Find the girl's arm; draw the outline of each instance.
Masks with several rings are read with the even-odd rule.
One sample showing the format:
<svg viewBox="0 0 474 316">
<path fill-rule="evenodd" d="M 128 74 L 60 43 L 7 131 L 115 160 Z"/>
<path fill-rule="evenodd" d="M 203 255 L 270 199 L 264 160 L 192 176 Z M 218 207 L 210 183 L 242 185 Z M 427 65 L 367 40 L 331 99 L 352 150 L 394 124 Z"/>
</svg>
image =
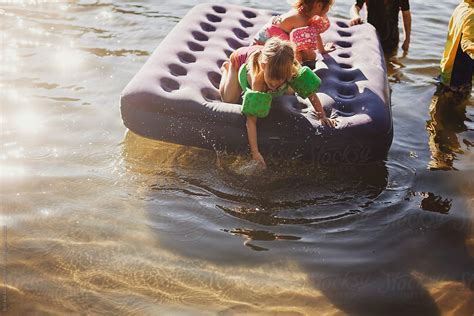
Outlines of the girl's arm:
<svg viewBox="0 0 474 316">
<path fill-rule="evenodd" d="M 310 101 L 316 113 L 317 118 L 320 119 L 322 124 L 327 126 L 334 127 L 334 122 L 330 119 L 326 117 L 324 110 L 320 101 L 316 93 L 313 93 L 309 98 Z"/>
<path fill-rule="evenodd" d="M 333 43 L 328 43 L 325 45 L 324 45 L 321 37 L 320 34 L 316 34 L 316 39 L 318 50 L 321 54 L 325 54 L 331 52 L 335 50 Z"/>
<path fill-rule="evenodd" d="M 411 15 L 410 10 L 405 10 L 407 11 L 402 11 L 402 16 L 404 27 L 404 34 L 405 38 L 402 47 L 403 50 L 406 51 L 408 50 L 410 44 L 411 30 Z"/>
<path fill-rule="evenodd" d="M 266 166 L 263 156 L 260 153 L 258 148 L 257 133 L 257 117 L 248 115 L 246 123 L 248 139 L 251 151 L 252 159 L 258 162 L 265 168 Z M 251 78 L 251 86 L 254 91 L 258 91 L 262 92 L 265 90 L 264 71 L 260 71 L 255 77 L 256 78 Z"/>
<path fill-rule="evenodd" d="M 262 155 L 260 153 L 258 149 L 257 138 L 257 128 L 256 124 L 258 119 L 254 116 L 250 116 L 250 114 L 247 118 L 246 126 L 247 128 L 248 139 L 251 151 L 252 159 L 255 160 L 263 165 L 263 167 L 266 167 L 266 165 Z"/>
</svg>

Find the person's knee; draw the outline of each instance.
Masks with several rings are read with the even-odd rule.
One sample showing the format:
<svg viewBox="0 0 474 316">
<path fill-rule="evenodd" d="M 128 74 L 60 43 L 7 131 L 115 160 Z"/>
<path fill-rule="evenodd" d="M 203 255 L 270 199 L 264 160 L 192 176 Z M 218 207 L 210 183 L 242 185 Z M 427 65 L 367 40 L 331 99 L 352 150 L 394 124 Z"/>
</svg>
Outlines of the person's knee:
<svg viewBox="0 0 474 316">
<path fill-rule="evenodd" d="M 295 55 L 295 59 L 299 62 L 301 63 L 303 60 L 302 52 L 301 51 L 297 51 Z"/>
<path fill-rule="evenodd" d="M 222 93 L 221 91 L 221 97 L 223 102 L 230 103 L 237 103 L 239 98 L 239 95 L 236 96 L 232 93 Z"/>
<path fill-rule="evenodd" d="M 299 62 L 310 61 L 315 60 L 316 56 L 316 54 L 314 50 L 308 49 L 306 50 L 302 50 L 304 51 L 299 52 Z"/>
</svg>

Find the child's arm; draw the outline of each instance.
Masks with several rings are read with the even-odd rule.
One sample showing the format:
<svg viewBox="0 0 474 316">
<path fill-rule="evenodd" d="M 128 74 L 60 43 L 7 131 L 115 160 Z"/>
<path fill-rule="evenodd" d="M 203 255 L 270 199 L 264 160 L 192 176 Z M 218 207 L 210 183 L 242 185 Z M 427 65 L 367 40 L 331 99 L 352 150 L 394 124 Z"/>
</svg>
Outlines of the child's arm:
<svg viewBox="0 0 474 316">
<path fill-rule="evenodd" d="M 363 20 L 360 15 L 360 10 L 362 9 L 362 5 L 359 5 L 359 2 L 361 1 L 357 1 L 357 3 L 353 4 L 350 10 L 350 14 L 352 18 L 350 21 L 350 24 L 351 26 L 361 24 L 363 23 Z"/>
<path fill-rule="evenodd" d="M 335 50 L 333 43 L 326 43 L 326 45 L 324 45 L 321 37 L 320 34 L 317 34 L 316 37 L 316 41 L 318 49 L 318 51 L 322 54 L 326 54 Z"/>
<path fill-rule="evenodd" d="M 248 139 L 251 151 L 252 159 L 262 164 L 265 169 L 266 165 L 263 157 L 260 153 L 258 148 L 257 131 L 257 117 L 249 115 L 248 114 L 246 123 Z M 259 72 L 252 83 L 252 90 L 257 91 L 263 92 L 265 87 L 264 75 L 263 71 Z"/>
<path fill-rule="evenodd" d="M 254 116 L 250 116 L 250 114 L 247 118 L 246 126 L 247 128 L 248 139 L 251 151 L 252 159 L 262 164 L 263 167 L 267 167 L 266 166 L 263 156 L 260 153 L 258 149 L 257 138 L 257 128 L 256 124 L 258 119 Z"/>
<path fill-rule="evenodd" d="M 403 50 L 406 51 L 409 49 L 411 34 L 411 14 L 410 10 L 405 10 L 407 11 L 402 11 L 402 15 L 404 28 L 404 36 L 405 38 L 402 47 Z"/>
<path fill-rule="evenodd" d="M 309 98 L 310 101 L 316 113 L 317 118 L 320 119 L 322 124 L 327 126 L 334 127 L 334 122 L 330 119 L 326 117 L 324 110 L 320 101 L 316 93 L 313 93 Z"/>
</svg>

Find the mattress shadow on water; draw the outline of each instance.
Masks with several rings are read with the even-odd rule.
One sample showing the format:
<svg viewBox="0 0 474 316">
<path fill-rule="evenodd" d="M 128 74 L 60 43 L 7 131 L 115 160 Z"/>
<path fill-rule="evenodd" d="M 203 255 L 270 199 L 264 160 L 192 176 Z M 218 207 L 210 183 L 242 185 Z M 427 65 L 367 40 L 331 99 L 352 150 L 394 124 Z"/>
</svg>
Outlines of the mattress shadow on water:
<svg viewBox="0 0 474 316">
<path fill-rule="evenodd" d="M 319 290 L 338 308 L 349 314 L 380 315 L 407 313 L 429 315 L 439 315 L 435 302 L 423 284 L 425 279 L 452 280 L 472 286 L 472 259 L 467 252 L 465 245 L 468 226 L 461 220 L 438 216 L 432 212 L 413 211 L 413 201 L 397 188 L 410 185 L 411 178 L 397 186 L 388 182 L 389 173 L 401 179 L 408 178 L 400 170 L 382 163 L 353 167 L 320 168 L 301 162 L 271 160 L 269 170 L 253 176 L 242 175 L 237 171 L 246 161 L 238 157 L 223 155 L 219 157 L 211 151 L 151 141 L 128 132 L 124 141 L 124 158 L 129 169 L 135 172 L 153 174 L 155 178 L 146 191 L 150 229 L 155 236 L 160 247 L 191 261 L 202 260 L 221 267 L 251 267 L 267 264 L 286 266 L 287 262 L 294 262 L 307 274 L 315 288 Z M 461 275 L 458 271 L 468 271 Z"/>
</svg>

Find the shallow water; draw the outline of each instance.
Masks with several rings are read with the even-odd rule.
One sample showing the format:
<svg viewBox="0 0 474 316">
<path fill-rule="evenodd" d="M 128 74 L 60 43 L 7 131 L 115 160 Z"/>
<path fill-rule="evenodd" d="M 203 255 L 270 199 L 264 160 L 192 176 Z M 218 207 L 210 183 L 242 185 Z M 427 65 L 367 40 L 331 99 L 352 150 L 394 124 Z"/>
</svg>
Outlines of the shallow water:
<svg viewBox="0 0 474 316">
<path fill-rule="evenodd" d="M 429 3 L 420 0 L 412 1 L 413 33 L 410 53 L 387 58 L 391 86 L 395 136 L 386 162 L 359 167 L 320 168 L 296 161 L 271 161 L 269 170 L 252 177 L 246 159 L 144 139 L 125 130 L 120 117 L 118 105 L 120 92 L 168 32 L 197 1 L 170 1 L 90 1 L 24 4 L 3 2 L 0 6 L 1 36 L 1 206 L 1 273 L 4 286 L 0 293 L 0 311 L 9 314 L 119 313 L 124 314 L 230 314 L 247 313 L 296 315 L 303 314 L 426 314 L 472 315 L 474 308 L 474 201 L 474 131 L 472 98 L 455 110 L 442 111 L 454 102 L 434 96 L 434 79 L 444 43 L 449 16 L 458 0 Z M 285 1 L 229 1 L 224 2 L 283 11 L 287 8 Z M 346 18 L 351 1 L 338 0 L 331 15 Z"/>
</svg>

